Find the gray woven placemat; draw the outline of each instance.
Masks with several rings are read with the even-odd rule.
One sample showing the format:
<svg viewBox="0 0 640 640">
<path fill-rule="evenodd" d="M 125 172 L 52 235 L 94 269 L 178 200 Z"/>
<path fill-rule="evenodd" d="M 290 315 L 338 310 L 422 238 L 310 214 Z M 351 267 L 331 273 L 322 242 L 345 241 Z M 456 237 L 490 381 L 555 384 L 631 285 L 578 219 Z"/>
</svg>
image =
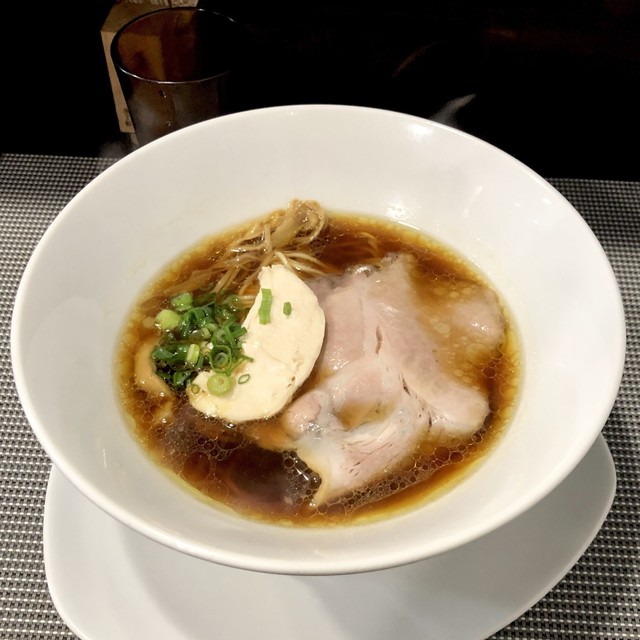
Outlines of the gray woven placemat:
<svg viewBox="0 0 640 640">
<path fill-rule="evenodd" d="M 640 638 L 640 409 L 638 399 L 640 380 L 638 276 L 640 271 L 640 183 L 555 179 L 550 182 L 575 205 L 599 238 L 611 262 L 621 286 L 628 322 L 628 349 L 623 383 L 617 401 L 603 432 L 615 461 L 619 483 L 613 507 L 600 533 L 576 566 L 550 593 L 522 617 L 494 636 L 494 640 L 601 639 Z M 47 589 L 42 552 L 43 509 L 50 464 L 31 431 L 22 410 L 13 383 L 10 360 L 9 331 L 12 306 L 19 280 L 32 250 L 54 217 L 81 188 L 114 161 L 108 159 L 0 154 L 0 235 L 2 266 L 0 285 L 0 310 L 3 329 L 0 338 L 0 638 L 14 640 L 48 638 L 74 638 L 54 608 Z"/>
</svg>

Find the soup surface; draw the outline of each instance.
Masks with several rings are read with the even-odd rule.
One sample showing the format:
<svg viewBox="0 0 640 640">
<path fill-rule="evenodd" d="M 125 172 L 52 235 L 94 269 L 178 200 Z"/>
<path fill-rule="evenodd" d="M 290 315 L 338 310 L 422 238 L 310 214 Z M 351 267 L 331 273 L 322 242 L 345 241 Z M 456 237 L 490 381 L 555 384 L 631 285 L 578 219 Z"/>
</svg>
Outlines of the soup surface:
<svg viewBox="0 0 640 640">
<path fill-rule="evenodd" d="M 324 211 L 316 202 L 293 200 L 289 206 L 252 223 L 206 239 L 176 259 L 139 295 L 126 322 L 116 356 L 117 387 L 128 424 L 148 456 L 203 497 L 246 516 L 273 523 L 314 526 L 371 520 L 417 506 L 464 478 L 490 450 L 508 423 L 518 395 L 520 354 L 515 329 L 505 306 L 483 277 L 463 258 L 424 235 L 390 221 L 359 215 Z"/>
</svg>

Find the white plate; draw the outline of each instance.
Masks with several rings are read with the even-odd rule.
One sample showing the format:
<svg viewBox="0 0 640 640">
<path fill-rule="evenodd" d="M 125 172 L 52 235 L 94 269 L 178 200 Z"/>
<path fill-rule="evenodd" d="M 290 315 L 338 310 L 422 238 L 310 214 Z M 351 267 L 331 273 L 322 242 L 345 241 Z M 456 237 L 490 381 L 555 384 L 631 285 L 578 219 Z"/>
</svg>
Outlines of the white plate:
<svg viewBox="0 0 640 640">
<path fill-rule="evenodd" d="M 44 549 L 46 573 L 52 598 L 65 623 L 84 640 L 161 640 L 227 638 L 238 640 L 261 638 L 320 640 L 432 639 L 478 640 L 486 638 L 516 619 L 547 593 L 575 564 L 598 532 L 613 502 L 616 483 L 614 463 L 601 435 L 575 471 L 545 499 L 517 519 L 481 539 L 436 557 L 399 568 L 354 575 L 301 577 L 260 573 L 221 566 L 171 550 L 129 529 L 93 505 L 53 467 L 48 487 L 44 518 Z"/>
</svg>

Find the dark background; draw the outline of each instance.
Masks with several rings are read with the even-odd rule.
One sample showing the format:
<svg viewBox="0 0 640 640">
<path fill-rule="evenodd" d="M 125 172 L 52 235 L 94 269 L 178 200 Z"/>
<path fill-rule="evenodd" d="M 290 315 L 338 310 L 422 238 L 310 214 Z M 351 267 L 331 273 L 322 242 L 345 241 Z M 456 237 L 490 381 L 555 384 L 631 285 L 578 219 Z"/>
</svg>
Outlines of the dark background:
<svg viewBox="0 0 640 640">
<path fill-rule="evenodd" d="M 331 103 L 365 105 L 406 112 L 444 122 L 479 137 L 507 151 L 545 177 L 569 177 L 640 180 L 639 146 L 640 142 L 640 0 L 538 0 L 395 2 L 375 8 L 371 2 L 257 2 L 200 0 L 212 8 L 233 15 L 244 27 L 245 41 L 234 88 L 234 110 L 295 103 Z M 127 137 L 119 133 L 99 31 L 113 3 L 106 0 L 3 4 L 5 32 L 1 53 L 3 122 L 0 151 L 89 156 L 120 156 L 132 150 Z"/>
</svg>

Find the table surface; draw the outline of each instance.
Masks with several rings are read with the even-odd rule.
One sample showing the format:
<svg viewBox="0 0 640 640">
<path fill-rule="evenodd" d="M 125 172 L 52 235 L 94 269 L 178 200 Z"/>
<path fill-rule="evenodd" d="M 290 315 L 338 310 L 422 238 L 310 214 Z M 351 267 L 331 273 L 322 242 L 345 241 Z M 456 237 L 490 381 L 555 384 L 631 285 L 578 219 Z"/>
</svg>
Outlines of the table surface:
<svg viewBox="0 0 640 640">
<path fill-rule="evenodd" d="M 567 576 L 528 612 L 494 636 L 493 640 L 640 638 L 640 407 L 637 399 L 640 381 L 638 277 L 640 273 L 640 182 L 547 178 L 575 207 L 599 239 L 613 267 L 621 289 L 627 322 L 627 359 L 619 395 L 603 431 L 615 463 L 618 482 L 614 504 L 599 534 Z M 1 154 L 0 159 L 0 230 L 2 273 L 0 281 L 0 310 L 3 330 L 0 335 L 0 639 L 74 638 L 54 607 L 48 591 L 44 567 L 42 537 L 44 501 L 51 464 L 33 434 L 23 412 L 13 382 L 10 355 L 10 322 L 17 286 L 30 255 L 49 224 L 76 193 L 112 163 L 114 159 L 14 154 Z"/>
</svg>

